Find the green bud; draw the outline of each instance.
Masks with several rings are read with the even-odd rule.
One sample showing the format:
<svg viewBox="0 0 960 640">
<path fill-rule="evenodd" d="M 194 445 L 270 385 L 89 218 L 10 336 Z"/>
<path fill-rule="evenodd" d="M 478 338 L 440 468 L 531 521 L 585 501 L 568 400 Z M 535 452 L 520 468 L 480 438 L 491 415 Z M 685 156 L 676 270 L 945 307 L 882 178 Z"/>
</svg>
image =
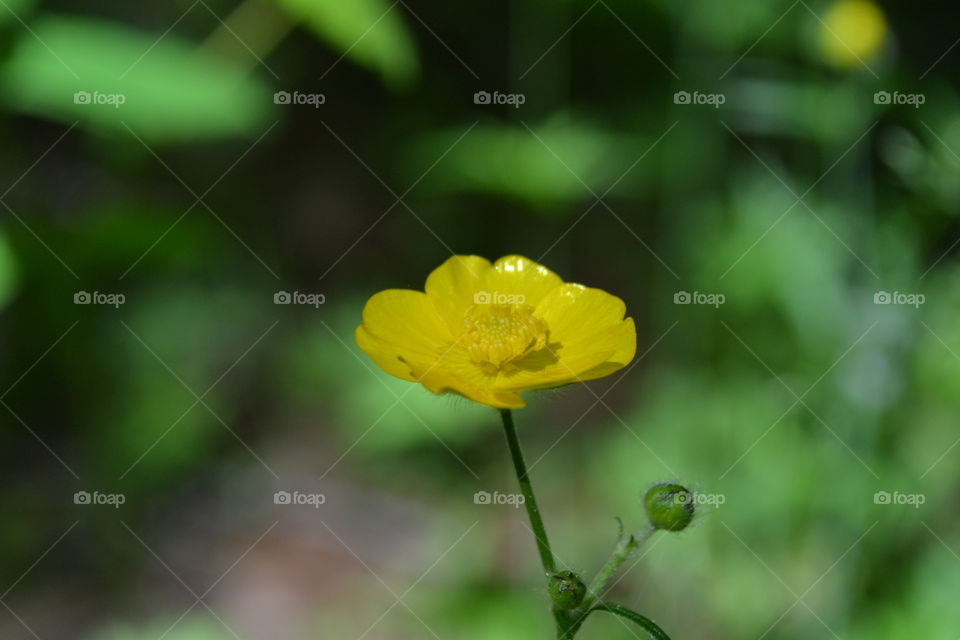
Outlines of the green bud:
<svg viewBox="0 0 960 640">
<path fill-rule="evenodd" d="M 668 483 L 653 485 L 646 493 L 644 503 L 648 518 L 653 528 L 671 531 L 681 531 L 689 525 L 694 516 L 694 503 L 693 494 L 681 485 Z"/>
<path fill-rule="evenodd" d="M 567 610 L 577 607 L 584 599 L 586 592 L 586 586 L 574 572 L 570 571 L 563 571 L 553 574 L 550 578 L 548 585 L 548 591 L 554 604 L 558 609 Z"/>
</svg>

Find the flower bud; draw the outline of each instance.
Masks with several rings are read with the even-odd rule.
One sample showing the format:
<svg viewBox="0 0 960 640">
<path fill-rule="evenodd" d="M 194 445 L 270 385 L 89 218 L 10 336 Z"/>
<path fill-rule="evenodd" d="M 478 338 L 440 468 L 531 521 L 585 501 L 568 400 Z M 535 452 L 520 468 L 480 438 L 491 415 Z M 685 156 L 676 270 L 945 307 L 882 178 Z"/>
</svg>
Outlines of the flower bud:
<svg viewBox="0 0 960 640">
<path fill-rule="evenodd" d="M 668 483 L 653 485 L 646 493 L 644 500 L 644 505 L 651 525 L 656 529 L 661 529 L 671 531 L 681 531 L 689 525 L 694 516 L 694 505 L 693 494 L 681 485 Z"/>
<path fill-rule="evenodd" d="M 570 571 L 563 571 L 553 574 L 550 578 L 548 585 L 548 591 L 554 604 L 558 609 L 567 610 L 577 607 L 584 599 L 586 592 L 586 586 L 574 572 Z"/>
</svg>

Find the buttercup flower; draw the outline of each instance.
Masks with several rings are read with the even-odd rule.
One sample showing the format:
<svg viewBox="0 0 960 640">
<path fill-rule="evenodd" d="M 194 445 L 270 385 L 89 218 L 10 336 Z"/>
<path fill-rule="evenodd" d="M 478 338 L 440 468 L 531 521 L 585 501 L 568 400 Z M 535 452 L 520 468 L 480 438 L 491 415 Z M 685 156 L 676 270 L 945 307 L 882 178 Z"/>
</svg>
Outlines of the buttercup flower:
<svg viewBox="0 0 960 640">
<path fill-rule="evenodd" d="M 526 258 L 514 255 L 493 262 L 477 256 L 453 256 L 428 276 L 424 292 L 394 288 L 377 293 L 368 300 L 355 335 L 358 345 L 379 367 L 398 378 L 420 383 L 435 394 L 454 393 L 495 408 L 505 409 L 525 407 L 521 391 L 548 388 L 604 377 L 626 366 L 635 356 L 636 332 L 632 318 L 626 318 L 624 301 L 601 290 L 564 282 L 550 270 Z"/>
<path fill-rule="evenodd" d="M 822 51 L 828 62 L 840 67 L 849 68 L 858 68 L 869 61 L 880 53 L 886 39 L 887 23 L 883 11 L 871 0 L 840 0 L 829 7 L 824 16 L 820 36 Z"/>
</svg>

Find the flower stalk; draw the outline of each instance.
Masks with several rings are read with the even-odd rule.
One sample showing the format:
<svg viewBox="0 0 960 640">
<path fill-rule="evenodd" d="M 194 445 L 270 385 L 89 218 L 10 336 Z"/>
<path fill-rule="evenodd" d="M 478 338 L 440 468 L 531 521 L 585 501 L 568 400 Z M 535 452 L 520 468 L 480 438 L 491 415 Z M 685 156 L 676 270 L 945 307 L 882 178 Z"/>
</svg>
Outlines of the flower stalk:
<svg viewBox="0 0 960 640">
<path fill-rule="evenodd" d="M 593 612 L 603 611 L 626 618 L 645 629 L 654 640 L 669 640 L 668 636 L 652 621 L 645 617 L 621 606 L 599 602 L 600 596 L 628 558 L 658 529 L 653 521 L 635 534 L 623 538 L 621 523 L 620 539 L 611 556 L 586 589 L 574 572 L 567 571 L 556 573 L 556 563 L 529 476 L 510 409 L 501 409 L 500 413 L 508 446 L 547 581 L 547 589 L 553 603 L 552 611 L 556 624 L 557 640 L 573 640 L 587 617 Z M 579 595 L 570 594 L 570 590 L 579 591 Z"/>
<path fill-rule="evenodd" d="M 556 571 L 555 561 L 530 480 L 516 431 L 511 410 L 505 409 L 500 411 L 503 422 L 505 434 L 516 474 L 527 512 L 545 573 L 548 577 Z"/>
</svg>

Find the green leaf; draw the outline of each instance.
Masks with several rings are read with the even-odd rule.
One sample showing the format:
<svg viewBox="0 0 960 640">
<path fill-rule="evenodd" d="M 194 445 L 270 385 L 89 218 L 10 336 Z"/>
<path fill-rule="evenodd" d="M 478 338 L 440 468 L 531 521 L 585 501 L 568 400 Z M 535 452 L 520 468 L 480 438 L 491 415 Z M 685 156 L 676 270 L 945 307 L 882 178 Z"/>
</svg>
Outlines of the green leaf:
<svg viewBox="0 0 960 640">
<path fill-rule="evenodd" d="M 418 72 L 418 56 L 414 42 L 399 12 L 398 5 L 382 0 L 353 0 L 346 2 L 339 0 L 278 0 L 280 6 L 294 17 L 301 20 L 322 39 L 356 63 L 379 73 L 387 84 L 395 87 L 407 85 Z"/>
<path fill-rule="evenodd" d="M 419 171 L 444 157 L 431 173 L 431 187 L 440 192 L 468 192 L 492 194 L 510 198 L 530 206 L 562 210 L 572 202 L 594 199 L 591 190 L 598 195 L 608 189 L 651 143 L 623 133 L 601 129 L 589 124 L 558 117 L 528 129 L 521 126 L 494 124 L 477 126 L 465 135 L 463 129 L 429 132 L 416 140 L 405 164 Z M 642 166 L 638 166 L 617 186 L 623 191 L 645 177 L 644 171 L 656 165 L 649 160 Z"/>
<path fill-rule="evenodd" d="M 25 32 L 15 44 L 11 57 L 0 71 L 3 99 L 14 109 L 65 123 L 77 122 L 89 129 L 121 130 L 128 136 L 124 123 L 142 138 L 153 140 L 213 138 L 239 135 L 255 129 L 273 103 L 269 89 L 221 60 L 200 55 L 194 45 L 169 34 L 158 40 L 155 34 L 142 33 L 111 22 L 63 16 L 46 16 L 33 26 L 33 34 Z"/>
</svg>

